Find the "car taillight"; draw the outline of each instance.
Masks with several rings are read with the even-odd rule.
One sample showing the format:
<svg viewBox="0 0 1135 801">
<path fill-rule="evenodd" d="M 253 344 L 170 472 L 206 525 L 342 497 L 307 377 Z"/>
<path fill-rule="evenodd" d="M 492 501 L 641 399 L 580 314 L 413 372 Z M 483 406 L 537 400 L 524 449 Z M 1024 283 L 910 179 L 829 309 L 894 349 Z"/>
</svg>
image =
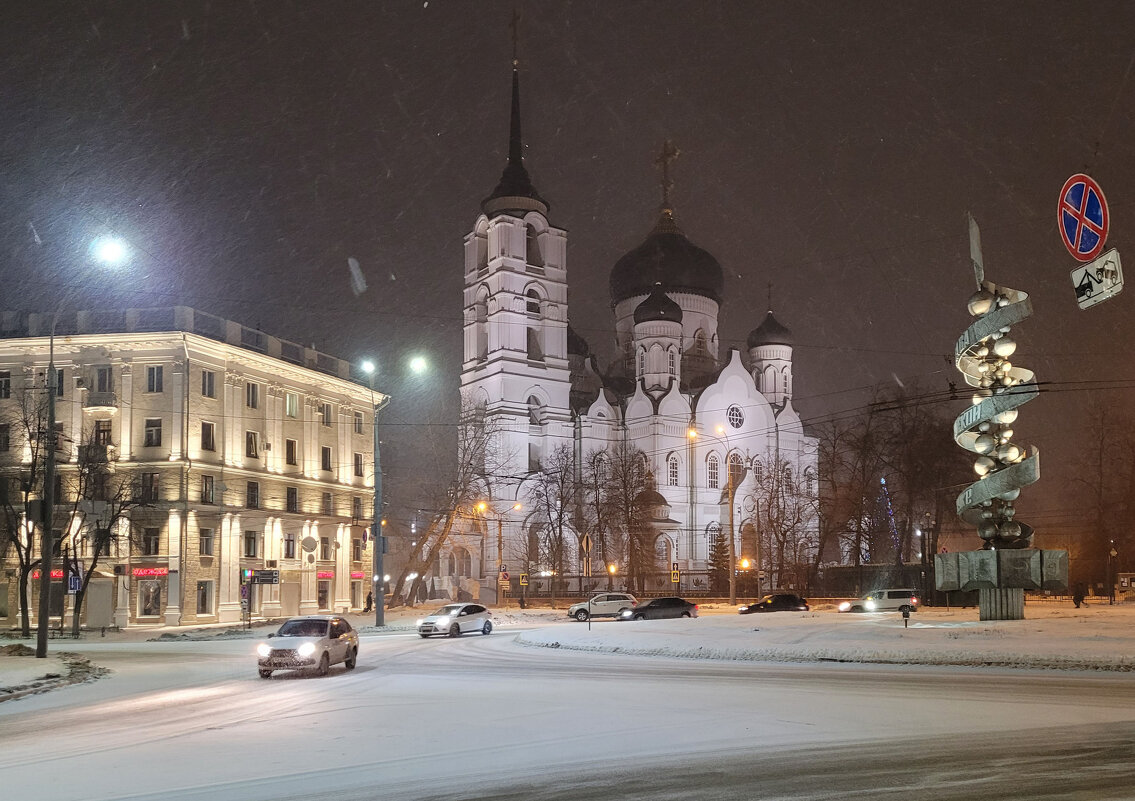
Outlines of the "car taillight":
<svg viewBox="0 0 1135 801">
<path fill-rule="evenodd" d="M 917 597 L 913 597 L 912 596 L 911 601 L 913 605 L 918 605 L 920 601 Z"/>
<path fill-rule="evenodd" d="M 696 611 L 698 609 L 698 605 L 694 603 L 693 608 Z"/>
<path fill-rule="evenodd" d="M 631 607 L 637 606 L 637 601 L 632 601 L 631 605 L 633 606 Z"/>
</svg>

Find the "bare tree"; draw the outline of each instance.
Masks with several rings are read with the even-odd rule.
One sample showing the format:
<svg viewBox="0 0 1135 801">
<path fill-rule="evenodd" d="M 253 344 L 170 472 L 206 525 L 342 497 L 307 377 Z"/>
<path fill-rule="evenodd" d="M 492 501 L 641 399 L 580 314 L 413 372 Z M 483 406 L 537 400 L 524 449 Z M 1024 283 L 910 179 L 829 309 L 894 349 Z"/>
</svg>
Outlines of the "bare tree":
<svg viewBox="0 0 1135 801">
<path fill-rule="evenodd" d="M 499 421 L 486 414 L 484 407 L 463 401 L 457 435 L 457 460 L 452 474 L 435 476 L 433 480 L 422 484 L 423 502 L 421 507 L 434 510 L 425 532 L 420 535 L 392 589 L 392 605 L 396 605 L 411 572 L 417 574 L 406 595 L 411 604 L 417 596 L 426 574 L 434 564 L 461 517 L 471 518 L 476 501 L 488 498 L 492 480 L 501 468 L 500 439 L 501 427 Z M 436 443 L 437 463 L 444 464 L 451 461 L 444 456 L 445 448 L 441 443 Z"/>
<path fill-rule="evenodd" d="M 592 549 L 598 549 L 599 558 L 606 576 L 607 590 L 613 590 L 614 575 L 607 570 L 607 566 L 612 564 L 618 552 L 617 545 L 612 534 L 611 505 L 608 501 L 608 490 L 610 482 L 610 460 L 605 450 L 593 450 L 585 456 L 579 493 L 581 501 L 583 524 L 592 538 Z"/>
<path fill-rule="evenodd" d="M 643 506 L 641 497 L 649 485 L 645 454 L 639 449 L 624 442 L 607 449 L 609 460 L 607 489 L 605 494 L 608 518 L 618 540 L 615 551 L 624 555 L 628 585 L 642 593 L 646 574 L 654 570 L 654 533 L 647 523 L 647 509 Z"/>
<path fill-rule="evenodd" d="M 576 477 L 576 466 L 572 448 L 563 443 L 552 450 L 542 464 L 542 468 L 533 478 L 530 491 L 534 506 L 533 513 L 530 518 L 538 537 L 540 552 L 537 559 L 551 571 L 551 598 L 554 604 L 558 578 L 565 574 L 565 539 L 573 530 L 572 522 L 580 490 Z"/>
<path fill-rule="evenodd" d="M 766 457 L 754 461 L 755 503 L 753 512 L 761 539 L 762 565 L 774 579 L 774 586 L 802 586 L 806 583 L 809 566 L 818 550 L 816 531 L 817 499 L 811 476 L 798 473 L 788 461 L 777 455 Z"/>
</svg>

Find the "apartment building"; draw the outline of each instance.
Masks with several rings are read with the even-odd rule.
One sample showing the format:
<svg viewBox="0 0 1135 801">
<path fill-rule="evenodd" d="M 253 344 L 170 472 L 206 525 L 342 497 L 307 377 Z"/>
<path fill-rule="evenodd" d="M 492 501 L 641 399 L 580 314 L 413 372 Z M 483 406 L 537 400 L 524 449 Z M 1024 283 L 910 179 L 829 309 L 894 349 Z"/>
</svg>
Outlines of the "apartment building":
<svg viewBox="0 0 1135 801">
<path fill-rule="evenodd" d="M 56 548 L 82 562 L 102 508 L 96 492 L 71 498 L 85 459 L 104 458 L 112 476 L 129 476 L 135 503 L 121 521 L 110 554 L 94 566 L 85 611 L 90 625 L 193 625 L 240 620 L 246 609 L 254 618 L 361 609 L 371 585 L 371 551 L 367 531 L 373 516 L 373 411 L 385 396 L 352 379 L 351 365 L 342 360 L 192 308 L 171 308 L 71 313 L 57 318 L 52 337 L 52 316 L 6 312 L 0 314 L 0 467 L 9 495 L 16 495 L 37 451 L 33 446 L 38 426 L 26 423 L 28 400 L 45 393 L 49 353 L 53 348 L 57 463 Z M 18 621 L 18 567 L 10 547 L 0 577 L 9 623 Z M 248 584 L 242 576 L 246 570 L 279 569 L 279 585 Z M 15 533 L 36 553 L 35 533 L 25 516 L 16 522 Z M 65 610 L 65 589 L 60 586 L 54 614 Z M 36 607 L 38 572 L 31 583 L 32 614 Z M 8 504 L 19 518 L 22 504 Z"/>
</svg>

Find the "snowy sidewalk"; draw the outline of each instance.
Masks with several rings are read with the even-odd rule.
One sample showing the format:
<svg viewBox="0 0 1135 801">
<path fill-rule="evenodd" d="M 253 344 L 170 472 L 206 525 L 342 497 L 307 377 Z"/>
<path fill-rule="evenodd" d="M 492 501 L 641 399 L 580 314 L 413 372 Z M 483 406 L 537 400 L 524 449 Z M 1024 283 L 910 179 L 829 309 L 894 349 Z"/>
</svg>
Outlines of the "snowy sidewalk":
<svg viewBox="0 0 1135 801">
<path fill-rule="evenodd" d="M 44 659 L 34 658 L 35 649 L 23 643 L 13 643 L 0 646 L 0 702 L 54 689 L 58 687 L 88 680 L 104 673 L 104 669 L 93 666 L 85 659 L 75 654 L 51 650 Z"/>
<path fill-rule="evenodd" d="M 742 615 L 718 614 L 691 619 L 627 622 L 606 621 L 553 627 L 520 633 L 516 641 L 526 646 L 694 659 L 791 662 L 832 661 L 870 663 L 1025 667 L 1030 668 L 1135 672 L 1135 605 L 1095 606 L 1078 609 L 1029 606 L 1024 621 L 980 621 L 977 609 L 950 610 L 925 608 L 912 615 L 907 628 L 898 613 L 838 614 L 827 611 Z"/>
</svg>

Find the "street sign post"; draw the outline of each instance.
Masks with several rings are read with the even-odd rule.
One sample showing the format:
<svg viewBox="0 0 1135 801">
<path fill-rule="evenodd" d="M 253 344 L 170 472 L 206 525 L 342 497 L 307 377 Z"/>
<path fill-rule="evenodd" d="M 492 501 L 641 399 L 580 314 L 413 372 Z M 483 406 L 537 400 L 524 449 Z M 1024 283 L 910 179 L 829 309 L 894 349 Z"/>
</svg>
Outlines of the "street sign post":
<svg viewBox="0 0 1135 801">
<path fill-rule="evenodd" d="M 1071 176 L 1062 187 L 1058 204 L 1058 228 L 1065 247 L 1074 258 L 1081 262 L 1092 262 L 1101 252 L 1106 242 L 1109 225 L 1109 217 L 1107 203 L 1101 188 L 1091 177 L 1079 173 Z"/>
<path fill-rule="evenodd" d="M 1122 289 L 1123 281 L 1120 258 L 1117 249 L 1112 249 L 1093 261 L 1079 266 L 1071 271 L 1070 276 L 1076 295 L 1076 302 L 1082 310 L 1088 308 L 1119 293 Z"/>
</svg>

